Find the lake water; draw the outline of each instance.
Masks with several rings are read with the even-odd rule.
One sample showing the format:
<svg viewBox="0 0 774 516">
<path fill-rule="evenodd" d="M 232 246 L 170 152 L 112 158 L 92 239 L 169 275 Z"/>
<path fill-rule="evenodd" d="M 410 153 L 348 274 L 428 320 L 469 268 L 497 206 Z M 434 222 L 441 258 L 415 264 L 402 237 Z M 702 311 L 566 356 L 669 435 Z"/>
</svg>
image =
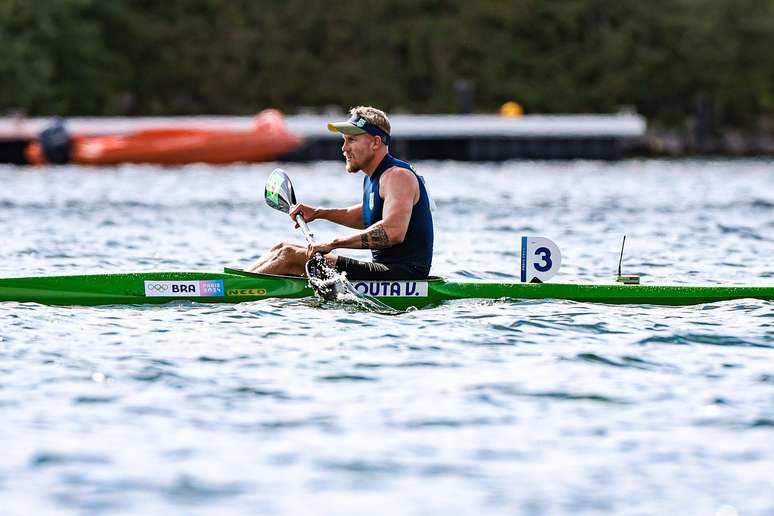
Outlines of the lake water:
<svg viewBox="0 0 774 516">
<path fill-rule="evenodd" d="M 160 306 L 78 308 L 0 303 L 1 515 L 55 514 L 367 514 L 372 515 L 589 514 L 774 515 L 774 302 L 744 300 L 689 307 L 613 306 L 551 301 L 456 301 L 431 309 L 389 316 L 292 300 L 272 300 L 236 305 L 206 305 L 183 302 Z M 417 163 L 437 204 L 434 274 L 458 278 L 514 278 L 519 273 L 516 252 L 521 234 L 549 236 L 562 248 L 563 266 L 555 281 L 608 282 L 614 279 L 622 235 L 628 235 L 622 271 L 641 274 L 643 283 L 774 283 L 774 161 L 694 161 Z M 278 240 L 304 240 L 286 217 L 262 205 L 263 185 L 274 164 L 230 167 L 0 168 L 0 276 L 158 270 L 215 270 L 248 264 Z M 341 162 L 285 165 L 302 202 L 336 207 L 358 203 L 362 176 L 345 174 Z M 338 234 L 336 226 L 320 221 L 312 225 L 321 240 Z"/>
</svg>

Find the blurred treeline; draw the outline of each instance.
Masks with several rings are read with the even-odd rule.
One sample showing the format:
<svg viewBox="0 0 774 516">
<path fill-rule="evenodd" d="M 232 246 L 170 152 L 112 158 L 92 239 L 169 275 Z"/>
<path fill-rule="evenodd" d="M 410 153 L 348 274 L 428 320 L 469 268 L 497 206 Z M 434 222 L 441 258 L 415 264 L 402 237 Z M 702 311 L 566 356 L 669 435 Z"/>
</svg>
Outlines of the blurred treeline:
<svg viewBox="0 0 774 516">
<path fill-rule="evenodd" d="M 530 113 L 612 112 L 626 105 L 664 124 L 680 124 L 703 102 L 717 124 L 745 126 L 774 109 L 774 2 L 768 0 L 386 0 L 309 2 L 295 0 L 0 0 L 0 112 L 18 108 L 30 115 L 117 115 L 248 114 L 270 106 L 293 113 L 305 107 L 348 106 L 364 103 L 382 106 L 393 112 L 441 113 L 459 110 L 461 85 L 469 84 L 475 112 L 495 112 L 504 101 L 516 100 Z"/>
</svg>

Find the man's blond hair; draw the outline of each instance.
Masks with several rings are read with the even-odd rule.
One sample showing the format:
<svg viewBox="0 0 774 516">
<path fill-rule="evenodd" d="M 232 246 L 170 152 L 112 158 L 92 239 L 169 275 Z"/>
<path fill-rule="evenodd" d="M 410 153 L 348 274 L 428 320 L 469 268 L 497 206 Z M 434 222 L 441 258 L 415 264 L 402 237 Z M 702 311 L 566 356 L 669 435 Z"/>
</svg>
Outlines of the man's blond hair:
<svg viewBox="0 0 774 516">
<path fill-rule="evenodd" d="M 363 118 L 372 124 L 378 127 L 384 131 L 389 135 L 391 129 L 390 122 L 386 114 L 382 110 L 369 106 L 359 106 L 357 107 L 353 107 L 350 111 L 350 115 L 357 115 Z"/>
</svg>

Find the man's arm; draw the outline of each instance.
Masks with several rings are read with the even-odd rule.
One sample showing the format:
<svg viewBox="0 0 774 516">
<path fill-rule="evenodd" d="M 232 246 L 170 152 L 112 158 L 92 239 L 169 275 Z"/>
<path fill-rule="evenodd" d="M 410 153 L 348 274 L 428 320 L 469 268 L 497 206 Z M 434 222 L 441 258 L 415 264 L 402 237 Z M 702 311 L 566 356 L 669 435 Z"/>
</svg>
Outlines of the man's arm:
<svg viewBox="0 0 774 516">
<path fill-rule="evenodd" d="M 305 221 L 310 222 L 316 219 L 325 219 L 341 225 L 356 229 L 363 229 L 362 216 L 362 203 L 345 208 L 316 208 L 301 204 L 292 207 L 290 214 L 291 219 L 295 220 L 295 216 L 298 212 L 302 215 Z"/>
<path fill-rule="evenodd" d="M 410 220 L 413 207 L 419 197 L 419 191 L 418 182 L 414 174 L 405 169 L 396 167 L 391 170 L 386 171 L 381 178 L 380 191 L 384 197 L 382 220 L 365 230 L 361 236 L 362 248 L 376 249 L 389 247 L 403 242 Z"/>
<path fill-rule="evenodd" d="M 337 238 L 327 243 L 310 246 L 310 255 L 317 251 L 325 253 L 337 248 L 372 249 L 382 249 L 401 243 L 404 239 L 410 221 L 412 209 L 419 196 L 419 187 L 416 177 L 409 170 L 395 168 L 382 175 L 380 190 L 384 197 L 383 212 L 383 219 L 360 232 L 346 237 Z"/>
</svg>

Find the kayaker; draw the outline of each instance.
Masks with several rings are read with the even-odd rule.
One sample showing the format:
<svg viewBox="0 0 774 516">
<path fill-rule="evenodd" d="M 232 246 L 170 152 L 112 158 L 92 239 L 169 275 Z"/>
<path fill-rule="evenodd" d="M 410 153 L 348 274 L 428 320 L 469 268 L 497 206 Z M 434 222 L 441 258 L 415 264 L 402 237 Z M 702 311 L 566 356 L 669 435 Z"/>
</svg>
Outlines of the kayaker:
<svg viewBox="0 0 774 516">
<path fill-rule="evenodd" d="M 364 172 L 362 203 L 344 208 L 321 208 L 300 204 L 293 206 L 289 212 L 292 220 L 299 212 L 307 222 L 325 219 L 360 231 L 325 242 L 312 244 L 307 246 L 285 242 L 275 245 L 268 253 L 249 268 L 251 272 L 304 275 L 304 263 L 318 251 L 324 255 L 328 265 L 347 275 L 351 279 L 414 279 L 428 277 L 431 265 L 433 248 L 433 224 L 429 196 L 423 180 L 407 162 L 398 159 L 389 154 L 390 123 L 386 113 L 373 107 L 359 106 L 350 110 L 350 117 L 347 121 L 328 124 L 328 130 L 342 134 L 343 140 L 342 151 L 346 161 L 346 170 L 350 173 Z M 332 249 L 371 249 L 373 261 L 363 261 L 331 253 Z"/>
</svg>

